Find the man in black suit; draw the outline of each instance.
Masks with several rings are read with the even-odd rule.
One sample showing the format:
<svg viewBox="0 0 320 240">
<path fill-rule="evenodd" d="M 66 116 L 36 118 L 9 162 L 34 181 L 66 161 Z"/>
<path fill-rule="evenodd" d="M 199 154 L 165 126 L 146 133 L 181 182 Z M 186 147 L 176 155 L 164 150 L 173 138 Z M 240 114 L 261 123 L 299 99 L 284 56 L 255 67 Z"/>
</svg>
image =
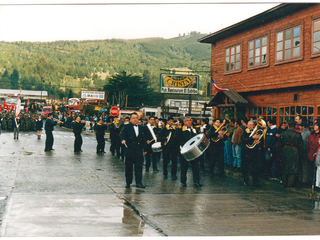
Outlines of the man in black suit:
<svg viewBox="0 0 320 240">
<path fill-rule="evenodd" d="M 177 179 L 176 173 L 177 175 L 177 157 L 179 150 L 179 141 L 177 137 L 177 130 L 175 126 L 174 125 L 174 120 L 172 117 L 168 117 L 167 125 L 159 132 L 159 139 L 161 142 L 162 147 L 163 151 L 163 174 L 165 178 L 167 178 L 168 172 L 167 167 L 170 162 L 170 158 L 172 162 L 171 169 L 171 175 L 173 180 Z"/>
<path fill-rule="evenodd" d="M 51 113 L 49 113 L 47 119 L 45 123 L 45 131 L 46 135 L 45 148 L 44 152 L 49 152 L 54 149 L 52 149 L 52 148 L 54 140 L 52 132 L 53 131 L 53 127 L 57 125 L 58 119 L 55 119 L 55 121 L 53 121 L 53 114 Z"/>
<path fill-rule="evenodd" d="M 81 120 L 81 118 L 79 115 L 76 119 L 75 123 L 74 121 L 73 132 L 75 136 L 74 147 L 74 151 L 75 153 L 82 152 L 81 147 L 83 142 L 81 134 L 83 128 L 85 124 L 85 120 Z"/>
<path fill-rule="evenodd" d="M 104 140 L 105 131 L 107 128 L 107 122 L 104 122 L 104 124 L 101 117 L 95 126 L 96 135 L 97 145 L 97 154 L 104 153 L 106 152 L 104 150 L 105 146 L 105 138 Z"/>
<path fill-rule="evenodd" d="M 136 187 L 141 188 L 146 188 L 142 183 L 142 174 L 143 154 L 147 153 L 142 151 L 146 148 L 146 142 L 143 127 L 137 124 L 139 119 L 137 113 L 132 113 L 129 124 L 124 125 L 120 135 L 121 142 L 125 147 L 125 170 L 126 184 L 126 188 L 130 188 L 130 184 L 132 183 L 133 175 L 133 164 L 134 166 Z"/>
<path fill-rule="evenodd" d="M 193 137 L 197 135 L 198 133 L 196 129 L 192 127 L 192 120 L 190 117 L 186 117 L 184 121 L 184 125 L 181 130 L 180 128 L 178 135 L 178 139 L 180 140 L 180 146 L 183 147 L 185 143 Z M 200 184 L 199 163 L 199 158 L 198 158 L 191 161 L 190 162 L 192 167 L 194 187 L 199 188 L 197 187 L 202 187 L 202 184 Z M 186 183 L 187 179 L 187 173 L 189 162 L 181 155 L 180 161 L 181 167 L 181 183 L 184 188 L 188 185 Z"/>
<path fill-rule="evenodd" d="M 154 116 L 150 116 L 149 119 L 147 126 L 146 125 L 145 129 L 147 144 L 147 148 L 144 150 L 147 152 L 146 155 L 146 171 L 150 171 L 149 170 L 151 163 L 151 157 L 152 159 L 152 163 L 153 171 L 155 172 L 159 171 L 157 168 L 157 155 L 156 153 L 152 151 L 152 144 L 154 144 L 157 140 L 156 134 L 154 128 L 155 130 L 155 118 Z"/>
</svg>

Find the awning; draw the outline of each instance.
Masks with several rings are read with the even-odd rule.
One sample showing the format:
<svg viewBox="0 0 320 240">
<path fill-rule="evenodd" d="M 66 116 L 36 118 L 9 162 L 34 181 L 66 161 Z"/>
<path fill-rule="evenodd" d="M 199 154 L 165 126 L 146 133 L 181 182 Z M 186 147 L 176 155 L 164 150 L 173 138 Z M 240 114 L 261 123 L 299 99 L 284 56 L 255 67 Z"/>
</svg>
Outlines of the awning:
<svg viewBox="0 0 320 240">
<path fill-rule="evenodd" d="M 245 99 L 238 93 L 233 89 L 231 88 L 228 89 L 231 91 L 224 91 L 216 93 L 209 103 L 208 106 L 227 105 L 234 104 L 240 106 L 246 106 L 248 105 L 248 101 Z M 224 96 L 227 96 L 231 101 L 227 104 L 224 102 Z"/>
</svg>

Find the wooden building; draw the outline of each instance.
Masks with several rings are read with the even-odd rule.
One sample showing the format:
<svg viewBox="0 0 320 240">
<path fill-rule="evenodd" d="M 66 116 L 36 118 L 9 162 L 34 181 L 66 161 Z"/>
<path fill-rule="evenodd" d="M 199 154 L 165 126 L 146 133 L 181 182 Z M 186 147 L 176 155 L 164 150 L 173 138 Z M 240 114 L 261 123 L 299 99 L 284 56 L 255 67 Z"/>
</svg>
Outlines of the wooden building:
<svg viewBox="0 0 320 240">
<path fill-rule="evenodd" d="M 211 68 L 212 78 L 219 87 L 233 89 L 232 93 L 228 92 L 216 92 L 214 87 L 211 87 L 211 93 L 213 97 L 209 104 L 215 108 L 214 117 L 218 116 L 226 109 L 232 109 L 237 117 L 242 115 L 255 118 L 261 116 L 267 119 L 275 119 L 278 126 L 282 121 L 294 119 L 297 114 L 308 120 L 311 125 L 315 118 L 320 118 L 320 4 L 314 3 L 288 3 L 280 4 L 275 7 L 257 15 L 199 39 L 198 42 L 211 44 Z"/>
</svg>

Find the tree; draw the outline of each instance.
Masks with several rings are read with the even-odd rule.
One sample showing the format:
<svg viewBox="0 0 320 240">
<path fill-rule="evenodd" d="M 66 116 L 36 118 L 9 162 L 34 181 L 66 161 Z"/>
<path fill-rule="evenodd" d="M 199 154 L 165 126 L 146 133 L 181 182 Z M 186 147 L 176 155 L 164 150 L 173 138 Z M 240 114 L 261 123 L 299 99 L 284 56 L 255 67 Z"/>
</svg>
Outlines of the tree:
<svg viewBox="0 0 320 240">
<path fill-rule="evenodd" d="M 149 103 L 152 99 L 152 94 L 153 90 L 148 86 L 149 84 L 146 80 L 145 82 L 141 76 L 127 74 L 124 70 L 119 74 L 113 75 L 109 80 L 108 84 L 104 86 L 104 90 L 109 93 L 108 96 L 108 101 L 114 104 L 118 104 L 121 108 L 129 106 L 132 107 L 138 107 L 143 104 Z"/>
<path fill-rule="evenodd" d="M 12 89 L 16 89 L 18 88 L 19 74 L 18 70 L 14 69 L 13 72 L 10 77 L 11 83 L 11 87 Z"/>
<path fill-rule="evenodd" d="M 0 88 L 5 89 L 11 89 L 11 82 L 8 77 L 2 77 L 1 80 L 0 84 Z"/>
<path fill-rule="evenodd" d="M 72 89 L 69 89 L 68 95 L 68 99 L 71 98 L 75 97 L 74 96 L 74 94 L 72 90 Z"/>
</svg>

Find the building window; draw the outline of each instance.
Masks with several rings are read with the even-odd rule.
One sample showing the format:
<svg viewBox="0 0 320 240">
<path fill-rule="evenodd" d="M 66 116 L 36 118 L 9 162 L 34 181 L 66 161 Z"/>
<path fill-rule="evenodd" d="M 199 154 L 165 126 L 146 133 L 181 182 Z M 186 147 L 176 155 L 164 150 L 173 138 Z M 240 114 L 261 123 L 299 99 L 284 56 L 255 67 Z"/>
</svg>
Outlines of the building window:
<svg viewBox="0 0 320 240">
<path fill-rule="evenodd" d="M 228 73 L 237 72 L 241 70 L 241 49 L 240 45 L 236 45 L 225 49 L 225 72 Z"/>
<path fill-rule="evenodd" d="M 277 114 L 277 108 L 275 107 L 252 107 L 254 108 L 249 108 L 249 117 L 255 119 L 262 117 L 266 122 L 271 119 L 275 122 L 276 122 Z"/>
<path fill-rule="evenodd" d="M 285 107 L 280 107 L 280 115 L 279 113 L 280 119 L 280 123 L 286 121 L 295 120 L 295 118 L 298 114 L 299 115 L 302 117 L 303 121 L 305 121 L 309 123 L 309 125 L 312 125 L 314 118 L 314 107 L 310 106 L 289 106 Z"/>
<path fill-rule="evenodd" d="M 279 32 L 277 32 L 276 37 L 276 63 L 278 63 L 295 60 L 300 59 L 302 56 L 302 47 L 301 30 L 301 26 L 296 26 Z"/>
<path fill-rule="evenodd" d="M 312 55 L 320 55 L 320 19 L 316 19 L 318 20 L 313 21 L 313 25 L 312 40 L 312 44 L 313 46 L 312 51 Z"/>
<path fill-rule="evenodd" d="M 261 38 L 250 41 L 249 41 L 248 45 L 249 43 L 248 50 L 249 48 L 248 57 L 248 68 L 253 68 L 267 65 L 267 61 L 268 61 L 267 57 L 268 47 L 268 40 L 267 36 Z"/>
</svg>

